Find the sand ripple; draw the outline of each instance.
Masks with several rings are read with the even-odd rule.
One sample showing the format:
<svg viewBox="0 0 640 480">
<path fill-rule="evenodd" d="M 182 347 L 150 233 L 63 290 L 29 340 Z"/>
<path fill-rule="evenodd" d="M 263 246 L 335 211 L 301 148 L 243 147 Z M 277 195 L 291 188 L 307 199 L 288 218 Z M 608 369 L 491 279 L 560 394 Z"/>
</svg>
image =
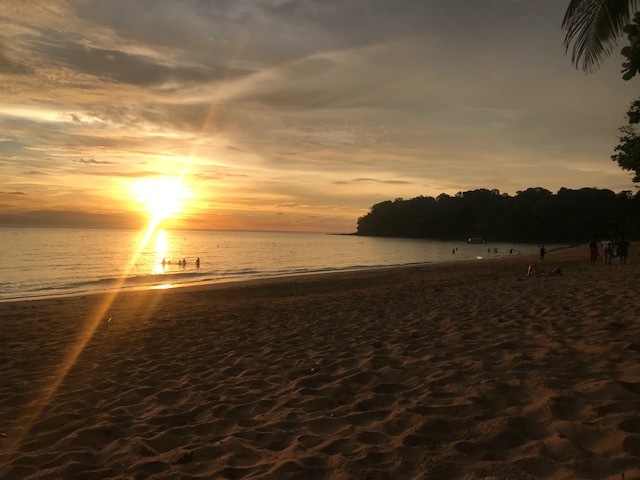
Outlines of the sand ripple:
<svg viewBox="0 0 640 480">
<path fill-rule="evenodd" d="M 0 477 L 12 479 L 197 479 L 221 478 L 388 479 L 419 478 L 602 479 L 640 478 L 640 304 L 635 291 L 640 264 L 587 267 L 585 251 L 549 252 L 546 263 L 563 267 L 564 277 L 525 278 L 527 258 L 298 278 L 205 289 L 130 293 L 118 297 L 57 389 L 55 381 L 101 298 L 91 297 L 0 304 L 0 447 Z"/>
</svg>

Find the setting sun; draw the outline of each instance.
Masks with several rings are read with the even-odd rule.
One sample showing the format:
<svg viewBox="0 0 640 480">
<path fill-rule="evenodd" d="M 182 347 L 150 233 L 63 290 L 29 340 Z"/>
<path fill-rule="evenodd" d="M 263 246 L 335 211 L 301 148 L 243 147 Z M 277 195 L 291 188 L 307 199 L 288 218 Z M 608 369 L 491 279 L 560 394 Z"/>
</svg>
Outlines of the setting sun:
<svg viewBox="0 0 640 480">
<path fill-rule="evenodd" d="M 132 185 L 136 200 L 143 205 L 144 209 L 149 213 L 154 221 L 158 222 L 164 219 L 177 216 L 182 210 L 184 200 L 190 196 L 189 191 L 182 183 L 181 179 L 166 177 L 158 178 L 146 178 L 135 181 Z"/>
</svg>

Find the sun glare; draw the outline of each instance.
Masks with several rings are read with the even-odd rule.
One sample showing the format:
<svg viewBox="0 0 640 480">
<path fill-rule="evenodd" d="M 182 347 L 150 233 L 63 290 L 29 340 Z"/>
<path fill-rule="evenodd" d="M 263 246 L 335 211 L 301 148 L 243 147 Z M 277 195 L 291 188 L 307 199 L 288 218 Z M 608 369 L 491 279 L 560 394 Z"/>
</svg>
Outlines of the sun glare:
<svg viewBox="0 0 640 480">
<path fill-rule="evenodd" d="M 159 178 L 147 178 L 136 180 L 132 186 L 136 200 L 143 205 L 144 209 L 150 214 L 152 221 L 159 222 L 164 219 L 178 216 L 182 209 L 184 200 L 189 197 L 189 191 L 182 183 L 180 179 L 168 177 L 161 177 Z"/>
<path fill-rule="evenodd" d="M 160 229 L 156 232 L 155 249 L 155 259 L 153 267 L 153 272 L 157 274 L 164 272 L 164 265 L 162 261 L 167 255 L 168 248 L 168 244 L 166 236 L 166 233 L 164 229 Z"/>
<path fill-rule="evenodd" d="M 166 256 L 167 252 L 168 246 L 166 235 L 166 233 L 164 229 L 157 230 L 155 248 L 157 258 L 162 258 Z"/>
</svg>

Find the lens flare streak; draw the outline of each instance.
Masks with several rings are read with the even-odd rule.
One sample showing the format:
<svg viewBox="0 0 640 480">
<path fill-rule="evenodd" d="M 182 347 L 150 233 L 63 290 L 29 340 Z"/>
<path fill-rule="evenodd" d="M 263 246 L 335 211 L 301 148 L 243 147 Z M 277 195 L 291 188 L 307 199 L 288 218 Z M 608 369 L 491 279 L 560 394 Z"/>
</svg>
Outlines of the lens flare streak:
<svg viewBox="0 0 640 480">
<path fill-rule="evenodd" d="M 60 364 L 52 381 L 49 385 L 42 388 L 40 395 L 28 410 L 22 417 L 24 422 L 11 434 L 6 437 L 5 450 L 0 457 L 0 464 L 4 465 L 9 464 L 11 460 L 35 423 L 56 394 L 59 388 L 85 348 L 92 338 L 98 327 L 105 319 L 106 315 L 118 294 L 133 266 L 139 258 L 141 253 L 156 231 L 161 220 L 154 217 L 150 221 L 143 237 L 125 270 L 115 285 L 115 289 L 105 294 L 103 299 L 89 316 L 86 323 L 64 361 Z"/>
</svg>

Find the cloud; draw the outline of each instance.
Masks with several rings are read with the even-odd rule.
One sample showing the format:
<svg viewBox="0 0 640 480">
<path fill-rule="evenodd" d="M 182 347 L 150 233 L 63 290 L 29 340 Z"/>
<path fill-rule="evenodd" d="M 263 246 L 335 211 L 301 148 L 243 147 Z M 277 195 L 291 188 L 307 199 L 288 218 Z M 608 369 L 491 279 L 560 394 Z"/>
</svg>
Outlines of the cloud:
<svg viewBox="0 0 640 480">
<path fill-rule="evenodd" d="M 348 185 L 362 183 L 376 183 L 390 185 L 409 185 L 413 184 L 413 182 L 397 180 L 383 180 L 371 178 L 355 178 L 355 179 L 344 181 L 334 181 L 333 183 L 337 185 Z"/>
<path fill-rule="evenodd" d="M 469 1 L 325 0 L 292 1 L 284 0 L 61 0 L 56 2 L 4 0 L 0 13 L 0 69 L 3 73 L 4 102 L 0 108 L 0 162 L 8 179 L 4 190 L 29 191 L 29 198 L 10 197 L 16 205 L 72 190 L 55 208 L 63 209 L 100 202 L 124 179 L 185 171 L 201 191 L 203 204 L 216 208 L 220 202 L 252 213 L 245 218 L 276 208 L 280 213 L 334 211 L 346 222 L 376 202 L 388 199 L 492 187 L 511 192 L 529 187 L 529 182 L 551 188 L 601 182 L 613 186 L 627 181 L 626 173 L 617 175 L 609 159 L 627 103 L 637 94 L 632 84 L 621 82 L 616 59 L 591 77 L 575 71 L 563 53 L 560 23 L 564 7 L 556 0 L 529 2 L 498 0 Z M 95 175 L 100 193 L 82 180 Z"/>
<path fill-rule="evenodd" d="M 123 105 L 96 105 L 88 108 L 87 113 L 90 116 L 112 125 L 125 127 L 157 134 L 178 130 L 192 133 L 203 127 L 212 108 L 210 103 L 197 102 L 191 103 L 183 103 L 179 100 L 153 101 L 143 101 L 133 102 Z M 221 114 L 218 110 L 218 122 Z"/>
<path fill-rule="evenodd" d="M 93 158 L 89 159 L 85 159 L 83 158 L 76 160 L 71 160 L 78 163 L 104 165 L 114 164 L 116 162 L 104 161 L 98 161 Z"/>
<path fill-rule="evenodd" d="M 27 195 L 27 193 L 26 192 L 18 191 L 0 191 L 0 194 L 9 195 Z"/>
<path fill-rule="evenodd" d="M 33 70 L 27 65 L 21 62 L 16 61 L 8 57 L 5 50 L 4 45 L 0 42 L 0 74 L 13 75 L 25 75 L 32 74 Z"/>
<path fill-rule="evenodd" d="M 421 105 L 438 105 L 438 100 L 428 88 L 420 87 L 420 83 L 428 81 L 428 77 L 407 51 L 416 46 L 403 43 L 384 44 L 338 51 L 316 53 L 283 65 L 274 66 L 237 80 L 224 89 L 223 100 L 232 104 L 259 104 L 269 108 L 306 111 L 315 110 L 370 108 L 382 109 L 389 108 L 414 108 Z"/>
<path fill-rule="evenodd" d="M 201 65 L 193 66 L 185 66 L 172 64 L 168 61 L 162 63 L 157 59 L 129 53 L 114 49 L 97 48 L 70 41 L 66 38 L 50 32 L 48 38 L 44 37 L 35 42 L 33 46 L 34 50 L 53 64 L 62 64 L 78 72 L 134 85 L 152 87 L 160 87 L 167 84 L 176 83 L 187 86 L 193 83 L 200 83 L 222 78 L 231 75 L 228 69 L 215 69 Z"/>
<path fill-rule="evenodd" d="M 87 172 L 77 171 L 76 173 L 84 174 L 94 176 L 114 177 L 129 178 L 142 178 L 157 177 L 162 176 L 167 174 L 160 171 L 103 171 L 99 172 L 93 171 Z"/>
<path fill-rule="evenodd" d="M 119 213 L 99 214 L 82 211 L 66 210 L 35 210 L 21 213 L 6 215 L 4 214 L 0 215 L 0 224 L 9 225 L 32 226 L 58 226 L 62 225 L 71 227 L 94 228 L 138 228 L 144 225 L 144 219 L 138 215 L 130 213 Z"/>
</svg>

